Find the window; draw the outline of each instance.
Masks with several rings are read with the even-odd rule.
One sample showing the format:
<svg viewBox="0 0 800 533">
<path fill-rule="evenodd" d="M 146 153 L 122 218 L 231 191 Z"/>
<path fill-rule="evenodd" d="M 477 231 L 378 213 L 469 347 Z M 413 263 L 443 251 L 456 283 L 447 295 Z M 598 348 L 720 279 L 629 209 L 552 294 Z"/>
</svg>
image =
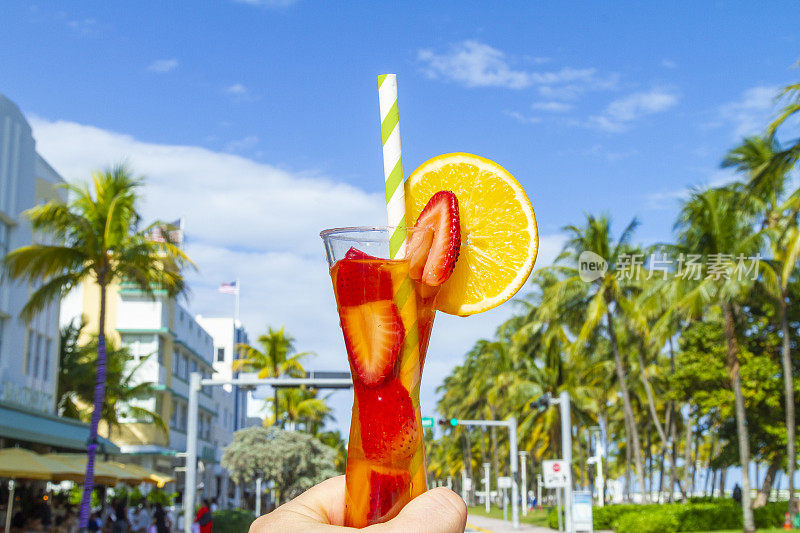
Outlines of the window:
<svg viewBox="0 0 800 533">
<path fill-rule="evenodd" d="M 181 406 L 181 418 L 180 429 L 184 431 L 187 429 L 187 406 L 183 404 Z"/>
<path fill-rule="evenodd" d="M 217 361 L 222 363 L 225 359 L 225 351 L 224 347 L 221 347 L 217 348 Z"/>
<path fill-rule="evenodd" d="M 39 365 L 41 357 L 42 341 L 43 338 L 41 334 L 36 334 L 36 344 L 34 353 L 34 357 L 33 376 L 38 378 L 39 370 Z"/>
<path fill-rule="evenodd" d="M 49 377 L 50 356 L 51 344 L 51 339 L 47 338 L 45 342 L 44 364 L 43 373 L 43 380 L 47 381 Z"/>
<path fill-rule="evenodd" d="M 32 359 L 31 353 L 33 349 L 34 341 L 34 332 L 29 329 L 28 332 L 28 336 L 25 354 L 24 372 L 26 376 L 30 374 L 31 359 Z"/>
<path fill-rule="evenodd" d="M 179 375 L 179 368 L 180 370 L 179 362 L 180 356 L 178 352 L 174 351 L 173 355 L 173 359 L 172 363 L 173 363 L 172 371 L 175 376 Z"/>
</svg>

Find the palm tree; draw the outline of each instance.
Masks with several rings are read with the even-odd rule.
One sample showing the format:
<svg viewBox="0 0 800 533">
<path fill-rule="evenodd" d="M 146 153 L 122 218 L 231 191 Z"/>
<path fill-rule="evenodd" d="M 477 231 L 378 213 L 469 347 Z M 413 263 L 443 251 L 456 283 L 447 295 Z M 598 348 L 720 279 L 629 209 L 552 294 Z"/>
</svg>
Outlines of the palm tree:
<svg viewBox="0 0 800 533">
<path fill-rule="evenodd" d="M 731 150 L 723 161 L 722 167 L 732 167 L 747 175 L 748 179 L 746 186 L 752 197 L 759 200 L 758 211 L 764 220 L 763 226 L 776 230 L 769 234 L 774 268 L 779 287 L 778 310 L 778 323 L 782 336 L 781 351 L 787 437 L 787 475 L 789 487 L 789 508 L 793 511 L 794 491 L 796 422 L 794 410 L 794 392 L 788 314 L 789 302 L 788 285 L 792 274 L 795 270 L 800 250 L 800 229 L 798 225 L 798 190 L 782 205 L 783 194 L 791 165 L 784 155 L 784 151 L 776 139 L 769 137 L 751 137 L 745 139 L 741 145 Z"/>
<path fill-rule="evenodd" d="M 778 116 L 767 126 L 767 135 L 771 137 L 775 136 L 777 130 L 785 124 L 790 118 L 795 117 L 800 113 L 800 83 L 795 83 L 784 87 L 778 95 L 778 99 L 785 102 L 784 107 L 779 111 Z M 800 157 L 800 137 L 794 141 L 794 142 L 788 149 L 781 151 L 778 158 L 792 166 Z M 799 61 L 796 65 L 800 65 Z"/>
<path fill-rule="evenodd" d="M 95 457 L 98 446 L 98 425 L 102 415 L 105 395 L 107 358 L 105 329 L 107 288 L 115 282 L 124 281 L 133 283 L 146 293 L 152 295 L 154 287 L 163 290 L 173 297 L 185 290 L 181 267 L 191 261 L 170 239 L 150 239 L 151 231 L 159 222 L 140 230 L 141 219 L 137 211 L 138 191 L 143 181 L 132 176 L 126 167 L 118 166 L 102 172 L 94 172 L 92 185 L 65 185 L 71 197 L 68 203 L 53 201 L 30 209 L 24 213 L 36 233 L 50 236 L 56 244 L 37 243 L 14 250 L 5 257 L 7 272 L 12 279 L 28 282 L 36 287 L 21 312 L 21 317 L 28 322 L 52 300 L 61 298 L 82 282 L 96 282 L 99 287 L 99 309 L 96 376 L 95 381 L 86 473 L 80 510 L 80 527 L 87 527 L 94 480 Z"/>
<path fill-rule="evenodd" d="M 233 372 L 258 372 L 258 379 L 271 378 L 277 378 L 282 376 L 305 377 L 305 371 L 301 363 L 302 359 L 315 355 L 311 352 L 295 353 L 294 346 L 294 339 L 285 333 L 284 326 L 277 330 L 268 327 L 267 333 L 259 336 L 257 341 L 261 349 L 248 344 L 238 344 L 237 349 L 241 358 L 233 361 Z M 274 396 L 272 402 L 274 409 L 274 415 L 273 424 L 277 425 L 279 421 L 279 411 L 278 388 L 273 387 Z"/>
<path fill-rule="evenodd" d="M 719 261 L 729 275 L 708 274 L 705 278 L 697 280 L 684 280 L 678 272 L 674 279 L 676 284 L 683 286 L 682 295 L 676 303 L 676 308 L 688 316 L 701 317 L 709 305 L 718 307 L 722 315 L 727 346 L 727 366 L 735 400 L 735 410 L 740 462 L 742 469 L 742 501 L 744 528 L 746 532 L 755 531 L 751 504 L 749 472 L 750 451 L 744 399 L 739 370 L 740 366 L 736 319 L 737 307 L 746 297 L 755 280 L 747 276 L 733 275 L 731 261 L 738 257 L 758 257 L 764 245 L 765 231 L 754 231 L 753 226 L 753 217 L 748 215 L 748 210 L 742 208 L 742 195 L 732 188 L 719 188 L 694 192 L 683 207 L 675 226 L 678 232 L 678 248 L 701 256 L 708 265 Z M 757 260 L 763 277 L 772 271 Z"/>
<path fill-rule="evenodd" d="M 332 419 L 331 410 L 324 398 L 318 398 L 316 389 L 311 389 L 304 387 L 295 387 L 284 390 L 278 398 L 279 403 L 275 412 L 280 413 L 279 422 L 282 427 L 291 431 L 295 430 L 298 423 L 304 422 L 307 430 L 310 434 L 315 434 L 318 427 L 328 420 Z M 265 425 L 274 425 L 275 421 L 265 420 Z M 271 404 L 272 400 L 268 400 L 267 405 Z"/>
<path fill-rule="evenodd" d="M 632 264 L 622 269 L 624 256 L 628 252 L 631 237 L 637 224 L 636 219 L 630 222 L 615 243 L 612 239 L 610 221 L 607 217 L 587 215 L 586 225 L 582 227 L 571 225 L 563 228 L 570 236 L 554 267 L 547 267 L 562 278 L 548 289 L 543 304 L 539 309 L 538 318 L 543 321 L 551 321 L 565 313 L 580 314 L 582 318 L 577 337 L 572 348 L 576 353 L 583 353 L 593 338 L 602 330 L 607 334 L 613 355 L 617 379 L 622 397 L 625 427 L 628 443 L 632 447 L 634 464 L 641 490 L 644 496 L 644 474 L 641 442 L 632 406 L 630 392 L 626 381 L 627 373 L 617 332 L 620 326 L 621 305 L 628 297 L 628 284 L 626 278 L 636 267 Z M 580 270 L 581 255 L 589 251 L 606 260 L 607 270 L 594 280 L 589 282 L 582 280 Z"/>
<path fill-rule="evenodd" d="M 140 382 L 135 374 L 152 355 L 140 358 L 136 363 L 126 348 L 118 348 L 111 342 L 107 342 L 107 350 L 105 399 L 101 420 L 106 425 L 109 438 L 113 430 L 121 425 L 120 419 L 131 418 L 150 421 L 164 431 L 168 429 L 159 413 L 136 404 L 136 400 L 153 398 L 157 392 L 152 382 Z M 79 419 L 89 423 L 91 419 L 91 410 L 96 362 L 97 344 L 96 336 L 87 344 L 79 345 L 78 340 L 81 336 L 86 323 L 75 326 L 74 320 L 61 329 L 60 358 L 57 398 L 57 405 L 62 416 Z"/>
</svg>

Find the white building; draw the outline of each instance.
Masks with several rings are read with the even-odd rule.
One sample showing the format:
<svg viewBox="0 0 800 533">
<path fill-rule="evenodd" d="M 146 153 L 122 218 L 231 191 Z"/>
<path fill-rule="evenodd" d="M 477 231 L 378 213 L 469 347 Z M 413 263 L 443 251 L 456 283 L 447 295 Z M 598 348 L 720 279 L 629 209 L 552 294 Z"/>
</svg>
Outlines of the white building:
<svg viewBox="0 0 800 533">
<path fill-rule="evenodd" d="M 58 358 L 58 302 L 53 302 L 29 324 L 24 323 L 18 315 L 34 288 L 25 283 L 12 283 L 0 278 L 0 401 L 13 403 L 47 413 L 54 413 Z M 30 223 L 21 215 L 23 211 L 36 205 L 60 197 L 63 192 L 56 187 L 64 181 L 36 151 L 30 126 L 14 103 L 0 95 L 0 257 L 17 248 L 35 242 Z M 47 240 L 37 235 L 39 243 Z"/>
<path fill-rule="evenodd" d="M 214 376 L 215 343 L 211 336 L 176 299 L 159 290 L 151 297 L 133 285 L 124 283 L 109 288 L 106 309 L 107 335 L 128 348 L 135 359 L 133 365 L 147 358 L 134 376 L 138 382 L 153 382 L 158 392 L 153 398 L 137 401 L 138 405 L 158 413 L 169 428 L 166 433 L 147 420 L 126 420 L 119 431 L 114 432 L 113 439 L 130 461 L 148 468 L 169 472 L 184 462 L 174 456 L 186 450 L 188 417 L 189 375 L 198 371 L 205 379 Z M 227 501 L 228 475 L 219 465 L 223 447 L 233 440 L 234 422 L 233 394 L 225 390 L 206 387 L 199 393 L 198 441 L 198 456 L 202 463 L 204 495 L 210 498 L 220 497 L 223 503 Z M 71 292 L 62 302 L 62 321 L 67 322 L 82 315 L 87 322 L 87 331 L 97 331 L 96 311 L 98 290 L 96 285 L 84 283 Z M 178 473 L 178 487 L 182 486 L 182 473 Z"/>
<path fill-rule="evenodd" d="M 49 305 L 28 324 L 18 316 L 35 287 L 25 283 L 15 283 L 0 275 L 0 447 L 19 444 L 45 451 L 49 449 L 85 450 L 89 426 L 78 421 L 56 417 L 59 335 L 59 305 L 57 301 Z M 33 234 L 31 226 L 22 213 L 35 205 L 64 198 L 64 192 L 59 186 L 64 180 L 37 152 L 30 126 L 17 106 L 0 94 L 0 259 L 14 249 L 37 242 L 50 242 L 47 236 Z"/>
<path fill-rule="evenodd" d="M 232 367 L 236 354 L 236 345 L 249 343 L 248 336 L 240 321 L 229 317 L 205 317 L 197 314 L 196 319 L 211 335 L 214 341 L 214 377 L 220 379 L 230 379 L 234 377 Z M 234 431 L 247 427 L 248 408 L 252 408 L 253 402 L 248 398 L 249 394 L 237 386 L 225 385 L 224 389 L 234 394 L 235 400 L 233 411 Z"/>
</svg>

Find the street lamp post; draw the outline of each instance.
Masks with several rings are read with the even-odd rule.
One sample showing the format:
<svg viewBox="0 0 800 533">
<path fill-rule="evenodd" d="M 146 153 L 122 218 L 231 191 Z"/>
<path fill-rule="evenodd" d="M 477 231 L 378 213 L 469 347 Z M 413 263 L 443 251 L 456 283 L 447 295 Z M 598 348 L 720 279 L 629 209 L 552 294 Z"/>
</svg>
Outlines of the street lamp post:
<svg viewBox="0 0 800 533">
<path fill-rule="evenodd" d="M 527 492 L 528 494 L 527 478 L 526 459 L 528 452 L 524 450 L 519 451 L 519 455 L 521 464 L 521 482 L 522 504 L 522 515 L 527 517 Z"/>
<path fill-rule="evenodd" d="M 487 515 L 490 511 L 490 463 L 487 462 L 483 464 L 484 468 L 484 485 L 485 493 L 484 491 L 485 503 L 485 508 Z"/>
<path fill-rule="evenodd" d="M 262 487 L 262 479 L 259 475 L 256 480 L 256 494 L 255 511 L 256 517 L 261 517 L 261 509 Z"/>
<path fill-rule="evenodd" d="M 566 464 L 565 472 L 566 482 L 564 489 L 564 495 L 565 519 L 564 524 L 566 533 L 574 533 L 572 515 L 572 505 L 573 501 L 572 486 L 572 444 L 571 421 L 570 398 L 568 391 L 562 391 L 559 395 L 559 399 L 544 398 L 542 405 L 546 407 L 549 403 L 558 405 L 560 409 L 562 448 L 562 458 Z"/>
</svg>

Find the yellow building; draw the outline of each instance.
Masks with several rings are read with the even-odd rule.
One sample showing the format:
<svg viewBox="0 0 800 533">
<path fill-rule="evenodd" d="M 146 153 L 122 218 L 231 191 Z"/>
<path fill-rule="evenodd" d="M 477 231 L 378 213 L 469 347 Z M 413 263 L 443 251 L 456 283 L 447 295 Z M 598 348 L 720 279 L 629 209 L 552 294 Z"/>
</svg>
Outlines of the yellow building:
<svg viewBox="0 0 800 533">
<path fill-rule="evenodd" d="M 153 382 L 157 391 L 155 397 L 136 401 L 137 405 L 159 414 L 167 426 L 166 432 L 148 420 L 127 419 L 109 435 L 108 428 L 101 426 L 100 432 L 121 448 L 128 462 L 135 462 L 147 468 L 173 474 L 176 466 L 183 466 L 183 459 L 175 457 L 177 453 L 185 452 L 190 372 L 199 372 L 207 379 L 214 374 L 213 364 L 215 352 L 214 340 L 186 309 L 163 291 L 156 291 L 153 298 L 133 285 L 124 283 L 108 287 L 106 317 L 106 332 L 110 342 L 127 347 L 134 359 L 130 365 L 142 363 L 133 377 L 137 382 Z M 217 465 L 220 449 L 231 441 L 234 425 L 232 394 L 219 387 L 203 389 L 200 395 L 198 427 L 199 431 L 198 450 L 205 474 L 205 495 L 216 498 L 221 493 L 227 494 L 227 474 Z M 85 331 L 98 332 L 99 287 L 93 283 L 84 283 L 62 301 L 62 324 L 82 315 L 87 324 Z M 179 471 L 178 487 L 182 487 L 182 475 Z M 227 496 L 220 496 L 221 505 Z"/>
</svg>

